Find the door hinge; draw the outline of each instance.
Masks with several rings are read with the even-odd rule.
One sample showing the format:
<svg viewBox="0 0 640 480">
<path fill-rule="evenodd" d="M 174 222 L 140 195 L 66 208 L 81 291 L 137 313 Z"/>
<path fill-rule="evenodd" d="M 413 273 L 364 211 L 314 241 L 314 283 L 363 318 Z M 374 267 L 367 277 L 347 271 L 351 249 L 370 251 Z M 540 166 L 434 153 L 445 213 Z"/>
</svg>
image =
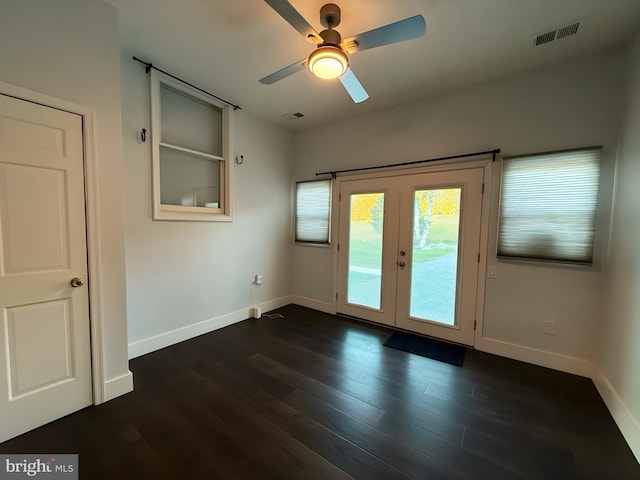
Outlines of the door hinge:
<svg viewBox="0 0 640 480">
<path fill-rule="evenodd" d="M 337 243 L 337 250 L 339 253 L 340 249 L 340 245 L 341 244 Z"/>
<path fill-rule="evenodd" d="M 477 326 L 477 320 L 474 320 L 474 331 L 476 330 Z"/>
<path fill-rule="evenodd" d="M 482 185 L 481 193 L 484 194 L 485 190 L 485 185 L 483 182 Z"/>
<path fill-rule="evenodd" d="M 480 263 L 481 258 L 481 254 L 479 251 L 477 257 L 477 262 Z"/>
<path fill-rule="evenodd" d="M 341 200 L 341 193 L 339 193 L 339 203 Z"/>
<path fill-rule="evenodd" d="M 335 297 L 337 302 L 338 299 L 338 292 L 336 292 L 336 293 Z"/>
</svg>

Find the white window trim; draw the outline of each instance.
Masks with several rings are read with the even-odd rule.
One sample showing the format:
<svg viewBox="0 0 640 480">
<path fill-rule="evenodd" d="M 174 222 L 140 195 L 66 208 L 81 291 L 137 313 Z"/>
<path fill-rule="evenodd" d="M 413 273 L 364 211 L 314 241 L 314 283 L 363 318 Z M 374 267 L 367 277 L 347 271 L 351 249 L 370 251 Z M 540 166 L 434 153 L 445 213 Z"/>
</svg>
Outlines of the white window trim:
<svg viewBox="0 0 640 480">
<path fill-rule="evenodd" d="M 200 92 L 185 85 L 162 73 L 152 69 L 150 73 L 151 89 L 151 132 L 152 154 L 153 220 L 194 221 L 232 221 L 232 202 L 233 168 L 232 154 L 233 131 L 233 107 L 223 104 Z M 188 153 L 195 153 L 202 158 L 206 156 L 220 161 L 220 189 L 221 209 L 161 204 L 160 169 L 160 146 L 168 146 L 161 142 L 160 91 L 160 82 L 182 91 L 205 102 L 222 109 L 222 156 L 207 155 L 184 148 L 171 145 L 172 149 Z"/>
</svg>

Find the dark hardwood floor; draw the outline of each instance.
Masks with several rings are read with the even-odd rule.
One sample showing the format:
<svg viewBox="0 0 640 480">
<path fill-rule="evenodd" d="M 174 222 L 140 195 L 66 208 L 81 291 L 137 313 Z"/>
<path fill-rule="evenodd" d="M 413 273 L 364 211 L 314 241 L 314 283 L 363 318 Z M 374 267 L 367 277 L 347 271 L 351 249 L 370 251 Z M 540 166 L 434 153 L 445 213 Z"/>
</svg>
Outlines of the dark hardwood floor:
<svg viewBox="0 0 640 480">
<path fill-rule="evenodd" d="M 395 479 L 582 479 L 640 479 L 640 468 L 590 380 L 474 351 L 468 351 L 463 369 L 382 346 L 391 330 L 292 306 L 278 310 L 285 318 L 249 320 L 130 361 L 135 380 L 135 391 L 105 404 L 83 410 L 0 445 L 0 453 L 79 453 L 81 479 Z"/>
</svg>

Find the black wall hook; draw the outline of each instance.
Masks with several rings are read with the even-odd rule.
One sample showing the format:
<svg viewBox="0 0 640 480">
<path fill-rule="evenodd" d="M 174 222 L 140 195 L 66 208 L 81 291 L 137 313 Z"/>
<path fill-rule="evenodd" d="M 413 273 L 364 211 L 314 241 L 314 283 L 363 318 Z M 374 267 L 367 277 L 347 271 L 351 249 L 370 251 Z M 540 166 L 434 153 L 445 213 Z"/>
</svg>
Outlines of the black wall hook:
<svg viewBox="0 0 640 480">
<path fill-rule="evenodd" d="M 136 139 L 139 144 L 146 142 L 146 133 L 147 131 L 144 127 L 141 131 L 137 132 L 136 133 Z"/>
</svg>

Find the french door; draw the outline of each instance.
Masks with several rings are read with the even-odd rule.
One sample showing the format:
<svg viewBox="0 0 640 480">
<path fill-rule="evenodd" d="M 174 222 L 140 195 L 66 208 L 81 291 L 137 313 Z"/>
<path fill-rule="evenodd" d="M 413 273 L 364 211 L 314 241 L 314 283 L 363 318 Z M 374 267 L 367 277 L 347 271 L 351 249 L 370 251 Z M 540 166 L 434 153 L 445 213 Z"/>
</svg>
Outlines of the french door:
<svg viewBox="0 0 640 480">
<path fill-rule="evenodd" d="M 477 290 L 481 223 L 483 168 L 472 168 L 459 170 L 345 181 L 340 182 L 340 209 L 338 259 L 338 292 L 337 311 L 341 313 L 468 345 L 473 345 Z"/>
</svg>

